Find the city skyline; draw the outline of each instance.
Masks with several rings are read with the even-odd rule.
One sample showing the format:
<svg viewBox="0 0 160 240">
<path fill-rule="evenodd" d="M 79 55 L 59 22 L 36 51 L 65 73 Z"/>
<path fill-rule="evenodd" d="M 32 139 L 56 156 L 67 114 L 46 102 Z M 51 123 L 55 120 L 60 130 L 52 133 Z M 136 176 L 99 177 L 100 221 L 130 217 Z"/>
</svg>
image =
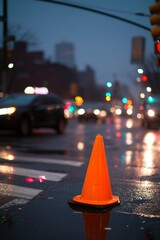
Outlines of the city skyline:
<svg viewBox="0 0 160 240">
<path fill-rule="evenodd" d="M 75 49 L 74 51 L 75 47 L 74 44 L 70 42 L 66 42 L 64 41 L 60 43 L 57 43 L 55 46 L 55 62 L 60 63 L 72 68 L 75 67 L 76 67 L 76 62 Z"/>
<path fill-rule="evenodd" d="M 145 58 L 148 58 L 154 51 L 153 40 L 150 32 L 132 25 L 111 18 L 88 12 L 63 6 L 59 6 L 55 4 L 48 3 L 31 0 L 13 0 L 15 1 L 8 0 L 8 20 L 9 26 L 15 26 L 20 25 L 23 32 L 28 31 L 34 33 L 40 44 L 31 48 L 33 50 L 43 49 L 47 58 L 54 59 L 54 46 L 58 43 L 65 41 L 66 42 L 71 42 L 75 45 L 76 64 L 79 70 L 85 69 L 86 65 L 90 65 L 96 71 L 96 78 L 99 84 L 104 84 L 108 81 L 112 81 L 115 79 L 133 86 L 134 77 L 139 66 L 131 64 L 131 46 L 132 38 L 136 36 L 142 36 L 146 39 Z M 73 3 L 88 5 L 97 9 L 108 12 L 139 23 L 147 27 L 151 27 L 149 22 L 149 6 L 154 2 L 150 0 L 131 2 L 129 0 L 115 1 L 108 0 L 92 1 L 92 6 L 88 0 L 75 1 Z M 138 12 L 148 15 L 148 17 L 145 17 L 134 15 Z"/>
<path fill-rule="evenodd" d="M 42 88 L 48 88 L 48 92 L 52 92 L 58 94 L 65 99 L 74 99 L 76 95 L 82 96 L 84 100 L 96 101 L 100 101 L 104 102 L 106 101 L 110 102 L 112 100 L 107 98 L 108 93 L 112 95 L 112 99 L 120 100 L 124 97 L 134 100 L 130 90 L 126 84 L 121 84 L 117 81 L 113 82 L 112 84 L 108 82 L 107 86 L 103 86 L 99 85 L 96 78 L 94 69 L 87 65 L 86 70 L 80 71 L 75 67 L 67 66 L 68 55 L 67 53 L 67 58 L 63 58 L 70 48 L 75 47 L 70 43 L 63 43 L 64 49 L 63 47 L 64 53 L 60 51 L 60 62 L 62 59 L 62 63 L 48 61 L 48 59 L 45 59 L 43 51 L 28 51 L 28 43 L 24 41 L 15 41 L 15 47 L 12 53 L 8 59 L 8 65 L 11 65 L 13 62 L 12 69 L 8 71 L 8 81 L 0 85 L 0 90 L 4 90 L 9 93 L 18 92 L 24 92 L 28 87 L 37 89 Z M 0 57 L 3 50 L 4 49 L 0 48 Z M 2 63 L 2 59 L 0 59 L 0 66 Z M 74 52 L 71 53 L 74 55 Z M 72 61 L 72 54 L 71 59 Z M 70 65 L 70 58 L 69 63 Z"/>
</svg>

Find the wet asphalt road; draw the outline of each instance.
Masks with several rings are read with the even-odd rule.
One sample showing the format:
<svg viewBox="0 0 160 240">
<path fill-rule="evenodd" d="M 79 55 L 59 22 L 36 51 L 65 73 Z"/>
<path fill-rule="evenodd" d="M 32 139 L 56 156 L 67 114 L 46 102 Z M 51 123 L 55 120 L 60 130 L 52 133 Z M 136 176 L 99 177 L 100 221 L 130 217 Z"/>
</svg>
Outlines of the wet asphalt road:
<svg viewBox="0 0 160 240">
<path fill-rule="evenodd" d="M 61 136 L 56 135 L 54 131 L 42 129 L 34 132 L 36 133 L 31 137 L 25 138 L 17 138 L 13 133 L 1 133 L 0 138 L 0 186 L 1 190 L 0 207 L 0 233 L 1 239 L 54 239 L 59 240 L 64 239 L 101 239 L 99 240 L 108 239 L 160 239 L 160 192 L 159 188 L 160 184 L 160 131 L 148 131 L 141 128 L 138 120 L 126 119 L 115 119 L 114 123 L 109 118 L 105 124 L 83 123 L 78 123 L 77 120 L 71 120 L 67 127 L 65 135 Z M 102 213 L 96 213 L 73 208 L 68 204 L 68 200 L 81 192 L 95 137 L 99 133 L 103 136 L 112 190 L 113 194 L 119 196 L 120 200 L 120 205 L 112 209 Z"/>
</svg>

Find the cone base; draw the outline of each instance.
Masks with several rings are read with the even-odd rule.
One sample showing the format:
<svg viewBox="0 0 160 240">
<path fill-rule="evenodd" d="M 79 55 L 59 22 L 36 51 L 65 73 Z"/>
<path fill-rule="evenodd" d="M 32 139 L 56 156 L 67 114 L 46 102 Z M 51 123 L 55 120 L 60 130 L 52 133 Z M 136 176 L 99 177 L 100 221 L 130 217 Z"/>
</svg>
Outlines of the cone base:
<svg viewBox="0 0 160 240">
<path fill-rule="evenodd" d="M 120 204 L 120 201 L 118 196 L 112 196 L 112 199 L 104 201 L 95 201 L 87 200 L 82 198 L 81 195 L 79 195 L 75 196 L 69 203 L 71 204 L 78 205 L 85 207 L 84 206 L 91 208 L 101 209 L 104 210 L 102 209 L 107 209 Z"/>
<path fill-rule="evenodd" d="M 100 207 L 84 204 L 78 203 L 74 201 L 72 199 L 68 201 L 69 206 L 74 210 L 80 212 L 87 213 L 85 212 L 92 213 L 108 213 L 116 206 L 111 205 L 113 206 L 100 206 Z"/>
</svg>

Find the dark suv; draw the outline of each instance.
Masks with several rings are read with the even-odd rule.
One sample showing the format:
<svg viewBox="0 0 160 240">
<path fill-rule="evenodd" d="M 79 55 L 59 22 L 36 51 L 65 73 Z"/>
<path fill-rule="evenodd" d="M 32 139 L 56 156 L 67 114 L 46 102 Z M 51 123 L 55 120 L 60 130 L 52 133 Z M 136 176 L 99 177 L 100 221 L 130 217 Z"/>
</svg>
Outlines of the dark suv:
<svg viewBox="0 0 160 240">
<path fill-rule="evenodd" d="M 100 122 L 104 123 L 106 120 L 107 112 L 105 108 L 102 103 L 96 102 L 87 102 L 80 106 L 80 107 L 77 112 L 78 116 L 78 120 L 81 121 L 87 121 Z"/>
<path fill-rule="evenodd" d="M 147 104 L 143 113 L 142 126 L 147 129 L 159 129 L 160 127 L 160 99 L 158 100 L 157 98 L 156 102 L 155 102 L 151 104 Z"/>
<path fill-rule="evenodd" d="M 7 96 L 0 99 L 0 129 L 7 130 L 15 130 L 22 135 L 28 135 L 32 133 L 32 128 L 43 128 L 41 127 L 50 128 L 54 128 L 58 134 L 62 134 L 64 132 L 67 121 L 64 114 L 64 103 L 62 99 L 58 96 L 54 94 L 41 95 L 31 94 L 20 94 L 15 93 Z"/>
</svg>

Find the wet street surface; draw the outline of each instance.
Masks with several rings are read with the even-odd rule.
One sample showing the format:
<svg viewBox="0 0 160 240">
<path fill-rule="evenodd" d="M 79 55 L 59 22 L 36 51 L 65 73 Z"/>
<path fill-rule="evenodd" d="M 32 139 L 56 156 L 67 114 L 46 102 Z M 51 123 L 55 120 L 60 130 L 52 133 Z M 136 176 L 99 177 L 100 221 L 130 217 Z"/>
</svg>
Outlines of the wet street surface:
<svg viewBox="0 0 160 240">
<path fill-rule="evenodd" d="M 85 239 L 89 240 L 120 239 L 140 240 L 138 239 L 160 240 L 160 148 L 160 131 L 146 130 L 141 127 L 139 120 L 117 118 L 113 121 L 108 118 L 105 124 L 83 123 L 79 123 L 76 119 L 72 119 L 68 124 L 65 135 L 57 135 L 54 131 L 42 129 L 35 131 L 34 135 L 26 138 L 23 137 L 19 138 L 12 133 L 0 132 L 0 138 L 0 233 L 1 239 L 53 239 L 57 240 L 68 239 Z M 112 209 L 108 209 L 104 212 L 97 213 L 87 210 L 72 208 L 67 202 L 76 195 L 81 194 L 82 188 L 94 141 L 97 134 L 101 134 L 103 137 L 111 184 L 113 195 L 119 196 L 120 200 L 120 204 Z"/>
</svg>

